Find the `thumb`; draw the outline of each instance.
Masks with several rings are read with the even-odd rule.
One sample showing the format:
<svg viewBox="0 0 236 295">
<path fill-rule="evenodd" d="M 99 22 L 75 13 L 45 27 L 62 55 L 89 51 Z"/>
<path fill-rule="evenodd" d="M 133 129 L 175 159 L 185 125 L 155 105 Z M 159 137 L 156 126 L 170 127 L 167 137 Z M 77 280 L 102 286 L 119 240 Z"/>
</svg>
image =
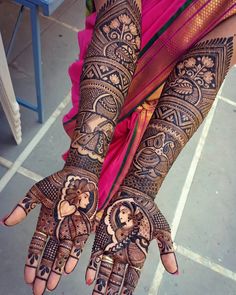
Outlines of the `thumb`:
<svg viewBox="0 0 236 295">
<path fill-rule="evenodd" d="M 171 230 L 169 225 L 166 219 L 159 209 L 157 207 L 157 210 L 153 216 L 154 229 L 153 238 L 157 240 L 158 245 L 160 253 L 161 260 L 163 265 L 167 272 L 171 273 L 172 274 L 178 274 L 178 266 L 176 258 L 174 251 L 173 242 L 171 236 Z"/>
<path fill-rule="evenodd" d="M 179 272 L 178 271 L 178 265 L 176 257 L 174 252 L 174 248 L 171 236 L 171 232 L 167 230 L 159 230 L 156 235 L 156 238 L 158 245 L 160 253 L 160 257 L 165 270 L 171 274 L 175 274 L 176 276 Z"/>
<path fill-rule="evenodd" d="M 37 192 L 35 186 L 33 186 L 23 199 L 19 202 L 11 212 L 11 213 L 2 218 L 1 223 L 7 226 L 12 226 L 17 224 L 24 220 L 30 211 L 36 207 L 36 205 L 40 203 L 41 202 L 37 199 L 36 192 Z"/>
</svg>

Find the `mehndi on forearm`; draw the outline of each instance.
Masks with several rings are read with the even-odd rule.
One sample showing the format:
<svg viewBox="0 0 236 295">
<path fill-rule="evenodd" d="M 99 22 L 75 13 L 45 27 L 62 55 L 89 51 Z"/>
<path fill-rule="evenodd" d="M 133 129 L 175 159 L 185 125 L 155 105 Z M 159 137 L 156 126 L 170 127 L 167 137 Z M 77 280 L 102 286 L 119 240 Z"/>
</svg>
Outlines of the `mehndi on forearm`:
<svg viewBox="0 0 236 295">
<path fill-rule="evenodd" d="M 76 127 L 74 133 L 67 161 L 65 166 L 73 166 L 83 168 L 90 172 L 99 176 L 103 162 L 109 146 L 118 117 L 134 73 L 137 61 L 140 46 L 141 28 L 140 29 L 141 18 L 140 11 L 135 0 L 129 1 L 119 1 L 110 0 L 99 10 L 91 43 L 88 49 L 83 68 L 80 84 L 80 94 L 81 98 Z"/>
<path fill-rule="evenodd" d="M 89 266 L 87 272 L 87 281 L 92 282 L 97 272 L 98 274 L 93 294 L 118 294 L 121 290 L 121 294 L 133 294 L 146 258 L 149 244 L 153 238 L 157 240 L 163 264 L 167 271 L 173 274 L 178 273 L 178 266 L 175 257 L 170 228 L 165 218 L 153 200 L 156 196 L 163 181 L 173 163 L 184 146 L 191 137 L 206 116 L 213 102 L 219 88 L 229 68 L 233 45 L 232 38 L 222 38 L 199 43 L 192 49 L 179 61 L 171 74 L 168 78 L 162 94 L 155 111 L 145 132 L 128 173 L 115 197 L 111 200 L 104 212 L 102 219 L 97 230 Z M 122 266 L 118 272 L 118 262 Z M 100 270 L 98 267 L 100 261 Z"/>
<path fill-rule="evenodd" d="M 233 37 L 208 40 L 199 43 L 190 50 L 177 64 L 171 74 L 168 78 L 157 106 L 143 137 L 128 174 L 122 184 L 128 188 L 133 188 L 146 194 L 154 199 L 158 192 L 164 179 L 175 160 L 181 151 L 205 118 L 211 107 L 218 91 L 228 71 L 233 51 Z"/>
</svg>

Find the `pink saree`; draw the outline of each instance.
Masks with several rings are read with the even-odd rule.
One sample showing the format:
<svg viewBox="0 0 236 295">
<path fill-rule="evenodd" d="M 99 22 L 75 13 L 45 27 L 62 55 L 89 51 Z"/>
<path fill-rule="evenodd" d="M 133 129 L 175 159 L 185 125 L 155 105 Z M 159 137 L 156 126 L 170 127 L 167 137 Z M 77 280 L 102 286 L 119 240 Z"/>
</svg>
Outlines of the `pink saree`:
<svg viewBox="0 0 236 295">
<path fill-rule="evenodd" d="M 137 68 L 119 118 L 119 121 L 115 129 L 113 138 L 104 162 L 99 182 L 99 207 L 101 211 L 118 189 L 128 170 L 141 139 L 154 110 L 157 104 L 165 81 L 178 59 L 187 50 L 195 43 L 222 21 L 236 13 L 236 4 L 234 0 L 229 1 L 223 0 L 142 0 L 142 43 Z M 96 13 L 91 11 L 86 20 L 85 29 L 78 34 L 78 39 L 80 51 L 79 59 L 72 64 L 69 69 L 69 73 L 72 83 L 71 95 L 73 107 L 63 119 L 63 124 L 67 133 L 71 138 L 74 128 L 79 105 L 79 84 L 82 67 L 87 48 L 91 39 L 95 21 Z M 91 1 L 87 1 L 88 6 L 93 7 Z M 66 160 L 67 153 L 63 156 Z"/>
</svg>

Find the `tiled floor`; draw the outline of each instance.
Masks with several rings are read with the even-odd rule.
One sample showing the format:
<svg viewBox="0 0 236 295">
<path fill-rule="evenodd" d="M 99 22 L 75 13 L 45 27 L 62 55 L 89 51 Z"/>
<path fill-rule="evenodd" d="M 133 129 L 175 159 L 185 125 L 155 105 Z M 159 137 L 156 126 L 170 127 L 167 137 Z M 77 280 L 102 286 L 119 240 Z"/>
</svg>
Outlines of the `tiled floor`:
<svg viewBox="0 0 236 295">
<path fill-rule="evenodd" d="M 236 66 L 228 75 L 221 93 L 218 97 L 217 103 L 205 122 L 195 135 L 179 157 L 169 174 L 158 196 L 158 204 L 172 225 L 180 268 L 180 276 L 174 277 L 164 272 L 160 266 L 156 243 L 152 244 L 136 293 L 140 295 L 181 295 L 185 294 L 198 295 L 236 295 L 236 257 L 235 253 L 236 235 L 236 185 L 235 181 L 236 163 L 234 155 L 236 148 Z M 42 125 L 38 124 L 36 114 L 21 107 L 23 138 L 23 143 L 16 147 L 3 112 L 0 107 L 0 178 L 1 197 L 0 216 L 6 214 L 25 193 L 35 181 L 61 168 L 63 164 L 60 155 L 67 149 L 69 141 L 64 132 L 61 123 L 62 115 L 69 109 L 68 98 L 70 83 L 67 73 L 67 69 L 77 56 L 78 52 L 76 32 L 83 26 L 83 1 L 67 0 L 49 19 L 41 16 L 41 29 L 43 64 L 43 72 L 46 98 L 45 103 L 46 122 Z M 12 228 L 0 228 L 0 254 L 1 258 L 0 277 L 0 295 L 24 295 L 31 294 L 31 289 L 23 282 L 23 267 L 28 244 L 37 219 L 38 208 L 21 224 Z M 17 38 L 15 46 L 10 58 L 10 69 L 16 94 L 21 95 L 32 101 L 35 99 L 31 53 L 31 41 L 28 12 L 27 11 Z M 84 274 L 91 248 L 92 236 L 77 267 L 73 274 L 63 279 L 55 294 L 90 295 L 92 290 L 84 284 Z M 18 7 L 13 3 L 0 0 L 0 27 L 6 47 L 14 22 Z M 57 117 L 54 112 L 62 101 L 60 108 L 61 112 Z"/>
</svg>

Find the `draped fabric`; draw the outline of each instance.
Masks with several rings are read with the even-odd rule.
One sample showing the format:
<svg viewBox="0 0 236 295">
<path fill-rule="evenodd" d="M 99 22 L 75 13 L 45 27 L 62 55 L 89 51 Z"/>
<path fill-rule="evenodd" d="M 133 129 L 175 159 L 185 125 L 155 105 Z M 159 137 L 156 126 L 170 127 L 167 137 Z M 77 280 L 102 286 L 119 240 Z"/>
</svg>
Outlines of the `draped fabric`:
<svg viewBox="0 0 236 295">
<path fill-rule="evenodd" d="M 113 138 L 104 162 L 99 182 L 99 208 L 102 209 L 112 197 L 118 189 L 128 170 L 145 130 L 158 102 L 165 81 L 179 58 L 192 46 L 222 21 L 236 13 L 236 5 L 234 0 L 229 1 L 224 0 L 142 0 L 142 42 L 137 67 L 120 115 L 118 124 L 115 129 Z M 78 39 L 80 52 L 79 57 L 69 68 L 69 73 L 72 84 L 71 92 L 72 102 L 72 107 L 68 114 L 63 118 L 63 124 L 67 133 L 71 138 L 76 123 L 76 119 L 79 106 L 80 78 L 83 63 L 87 48 L 91 39 L 96 18 L 96 14 L 93 1 L 87 0 L 87 13 L 85 29 L 78 33 Z M 66 159 L 67 153 L 62 156 Z"/>
</svg>

